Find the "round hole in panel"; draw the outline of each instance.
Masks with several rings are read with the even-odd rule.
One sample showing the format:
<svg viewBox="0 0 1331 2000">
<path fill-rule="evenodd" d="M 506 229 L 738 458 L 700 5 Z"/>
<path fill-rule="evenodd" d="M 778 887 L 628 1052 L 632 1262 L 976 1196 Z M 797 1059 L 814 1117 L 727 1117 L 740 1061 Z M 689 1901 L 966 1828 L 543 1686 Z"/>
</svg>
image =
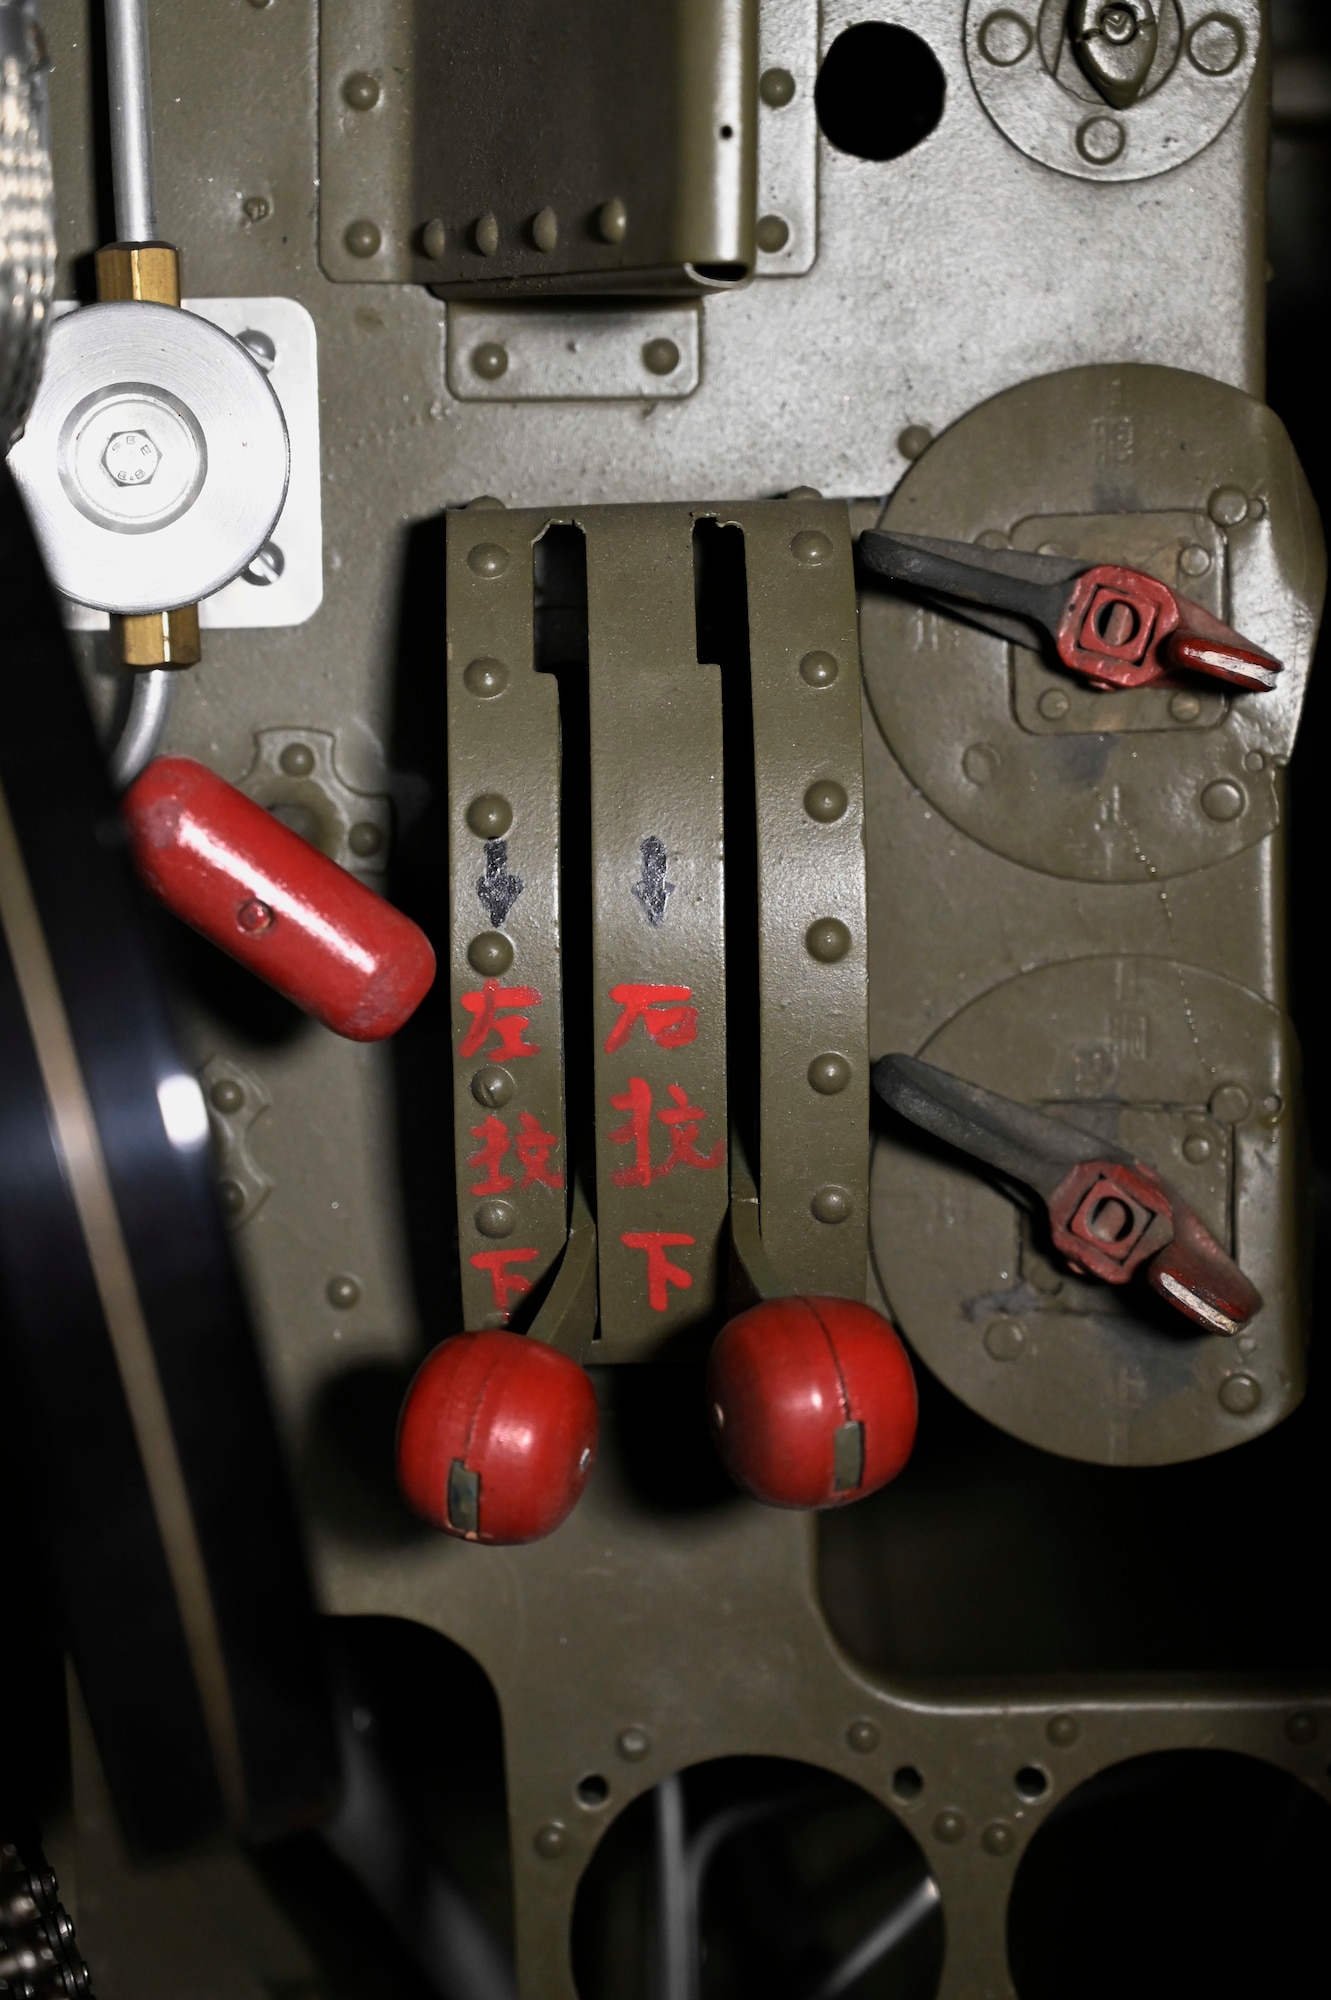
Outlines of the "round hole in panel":
<svg viewBox="0 0 1331 2000">
<path fill-rule="evenodd" d="M 1179 1993 L 1206 1994 L 1208 2000 L 1246 2000 L 1254 1993 L 1289 1994 L 1325 1991 L 1331 1982 L 1331 1938 L 1324 1923 L 1326 1881 L 1331 1878 L 1331 1807 L 1291 1774 L 1262 1761 L 1225 1750 L 1179 1750 L 1150 1754 L 1110 1767 L 1075 1789 L 1037 1828 L 1018 1867 L 1008 1909 L 1008 1963 L 1020 2000 L 1122 2000 L 1176 2000 Z"/>
<path fill-rule="evenodd" d="M 610 1823 L 578 1887 L 572 1927 L 572 1961 L 580 2000 L 657 2000 L 665 1951 L 676 1965 L 687 1963 L 697 2000 L 736 2000 L 740 1994 L 839 1992 L 933 2000 L 943 1972 L 944 1922 L 938 1891 L 918 1843 L 887 1806 L 847 1779 L 790 1759 L 730 1757 L 691 1767 L 635 1799 Z M 701 1884 L 695 1923 L 686 1898 L 663 1896 L 664 1885 L 687 1877 Z M 676 1929 L 664 1938 L 660 1910 L 673 1906 Z"/>
<path fill-rule="evenodd" d="M 946 84 L 941 66 L 927 43 L 905 27 L 874 21 L 856 23 L 836 37 L 823 60 L 815 88 L 815 108 L 821 132 L 837 150 L 863 160 L 881 162 L 904 156 L 936 129 L 943 115 Z"/>
</svg>

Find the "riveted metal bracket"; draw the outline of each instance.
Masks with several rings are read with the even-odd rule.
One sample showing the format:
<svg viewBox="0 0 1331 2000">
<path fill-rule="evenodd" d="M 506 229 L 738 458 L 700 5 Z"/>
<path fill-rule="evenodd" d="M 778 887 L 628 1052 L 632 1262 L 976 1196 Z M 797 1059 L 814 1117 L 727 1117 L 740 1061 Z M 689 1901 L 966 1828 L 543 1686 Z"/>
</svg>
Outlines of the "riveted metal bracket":
<svg viewBox="0 0 1331 2000">
<path fill-rule="evenodd" d="M 594 1145 L 595 1233 L 589 1216 L 531 1330 L 586 1359 L 629 1361 L 668 1352 L 678 1336 L 710 1328 L 725 1309 L 726 1223 L 752 1286 L 777 1246 L 783 1289 L 863 1298 L 866 1280 L 868 1071 L 861 716 L 850 528 L 845 506 L 805 499 L 785 502 L 455 514 L 449 521 L 450 768 L 459 1219 L 467 1324 L 494 1323 L 542 1285 L 564 1243 L 565 1128 Z M 535 550 L 550 529 L 581 536 L 586 555 L 587 880 L 561 867 L 559 726 L 554 677 L 536 671 Z M 740 655 L 711 664 L 696 604 L 698 536 L 734 533 L 742 549 L 732 613 L 746 633 Z M 759 1128 L 758 1189 L 727 1147 L 732 1099 Z M 591 968 L 560 961 L 560 934 L 585 939 Z M 561 678 L 559 700 L 576 703 L 583 683 Z M 588 1287 L 593 1240 L 599 1311 Z"/>
<path fill-rule="evenodd" d="M 450 966 L 454 1028 L 456 1161 L 464 1318 L 470 1328 L 507 1324 L 518 1302 L 541 1284 L 565 1246 L 567 1204 L 560 943 L 560 739 L 556 685 L 536 670 L 533 646 L 533 543 L 548 518 L 469 511 L 449 517 L 447 554 L 451 953 Z"/>
</svg>

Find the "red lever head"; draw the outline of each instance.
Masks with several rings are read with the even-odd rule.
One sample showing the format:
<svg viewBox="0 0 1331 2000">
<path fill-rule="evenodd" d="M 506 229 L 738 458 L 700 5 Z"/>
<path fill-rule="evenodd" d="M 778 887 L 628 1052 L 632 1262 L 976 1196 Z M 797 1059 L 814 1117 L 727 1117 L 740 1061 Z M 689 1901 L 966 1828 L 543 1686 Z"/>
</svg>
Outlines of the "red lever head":
<svg viewBox="0 0 1331 2000">
<path fill-rule="evenodd" d="M 1093 565 L 1076 578 L 1054 637 L 1062 663 L 1102 688 L 1138 688 L 1158 683 L 1180 668 L 1200 673 L 1244 691 L 1268 691 L 1276 686 L 1281 664 L 1198 605 L 1147 574 L 1118 565 Z"/>
<path fill-rule="evenodd" d="M 417 925 L 239 790 L 193 759 L 163 756 L 148 765 L 121 802 L 138 873 L 152 892 L 178 916 L 335 1032 L 360 1042 L 382 1039 L 403 1026 L 430 988 L 435 974 L 435 953 Z"/>
<path fill-rule="evenodd" d="M 765 1301 L 733 1318 L 716 1338 L 708 1363 L 707 1390 L 714 1440 L 731 1477 L 758 1500 L 789 1508 L 827 1508 L 845 1505 L 885 1485 L 901 1471 L 911 1452 L 917 1423 L 917 1398 L 912 1370 L 902 1343 L 888 1322 L 865 1304 L 841 1298 L 796 1296 Z"/>
<path fill-rule="evenodd" d="M 549 1535 L 572 1512 L 588 1480 L 597 1442 L 598 1412 L 590 1379 L 574 1361 L 541 1343 L 505 1330 L 461 1334 L 444 1342 L 427 1357 L 410 1386 L 399 1421 L 396 1462 L 400 1488 L 409 1505 L 430 1523 L 459 1538 L 493 1544 L 523 1544 Z"/>
</svg>

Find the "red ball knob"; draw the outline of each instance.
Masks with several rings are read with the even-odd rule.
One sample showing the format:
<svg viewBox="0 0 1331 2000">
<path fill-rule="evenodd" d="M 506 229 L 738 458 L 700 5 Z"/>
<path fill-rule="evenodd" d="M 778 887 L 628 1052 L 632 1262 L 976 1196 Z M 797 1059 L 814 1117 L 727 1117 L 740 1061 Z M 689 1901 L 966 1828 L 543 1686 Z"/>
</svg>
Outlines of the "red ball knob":
<svg viewBox="0 0 1331 2000">
<path fill-rule="evenodd" d="M 546 1537 L 568 1517 L 587 1483 L 597 1443 L 598 1417 L 594 1391 L 584 1370 L 564 1354 L 508 1330 L 461 1334 L 444 1342 L 426 1358 L 409 1388 L 399 1422 L 397 1445 L 398 1480 L 404 1497 L 418 1514 L 443 1530 L 468 1540 L 494 1544 L 520 1544 Z"/>
<path fill-rule="evenodd" d="M 883 1317 L 865 1304 L 843 1298 L 796 1296 L 762 1302 L 728 1322 L 713 1345 L 706 1374 L 712 1430 L 721 1457 L 734 1480 L 761 1502 L 790 1508 L 827 1508 L 845 1505 L 885 1485 L 901 1471 L 910 1456 L 917 1424 L 917 1396 L 911 1365 L 897 1333 Z"/>
</svg>

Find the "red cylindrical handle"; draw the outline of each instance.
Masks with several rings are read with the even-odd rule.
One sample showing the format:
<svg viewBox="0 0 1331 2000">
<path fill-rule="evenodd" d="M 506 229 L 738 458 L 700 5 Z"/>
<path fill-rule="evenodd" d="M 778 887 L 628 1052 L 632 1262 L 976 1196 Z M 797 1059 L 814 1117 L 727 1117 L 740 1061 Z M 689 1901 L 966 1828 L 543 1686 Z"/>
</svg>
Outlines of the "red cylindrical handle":
<svg viewBox="0 0 1331 2000">
<path fill-rule="evenodd" d="M 909 1359 L 893 1326 L 866 1304 L 845 1298 L 794 1296 L 764 1301 L 727 1322 L 713 1345 L 706 1375 L 713 1438 L 731 1476 L 756 1498 L 774 1506 L 821 1509 L 845 1505 L 885 1485 L 901 1471 L 910 1456 L 917 1424 L 917 1395 Z"/>
<path fill-rule="evenodd" d="M 598 1413 L 594 1391 L 585 1371 L 565 1355 L 523 1335 L 498 1330 L 457 1335 L 441 1344 L 425 1359 L 408 1392 L 399 1421 L 397 1456 L 399 1485 L 407 1502 L 425 1519 L 457 1537 L 492 1544 L 526 1544 L 551 1533 L 573 1510 L 588 1480 L 598 1438 Z"/>
<path fill-rule="evenodd" d="M 149 764 L 121 801 L 134 859 L 146 884 L 168 908 L 333 1031 L 356 1041 L 375 1041 L 392 1034 L 409 1018 L 429 990 L 435 975 L 435 952 L 418 926 L 233 786 L 188 757 L 162 757 Z"/>
</svg>

